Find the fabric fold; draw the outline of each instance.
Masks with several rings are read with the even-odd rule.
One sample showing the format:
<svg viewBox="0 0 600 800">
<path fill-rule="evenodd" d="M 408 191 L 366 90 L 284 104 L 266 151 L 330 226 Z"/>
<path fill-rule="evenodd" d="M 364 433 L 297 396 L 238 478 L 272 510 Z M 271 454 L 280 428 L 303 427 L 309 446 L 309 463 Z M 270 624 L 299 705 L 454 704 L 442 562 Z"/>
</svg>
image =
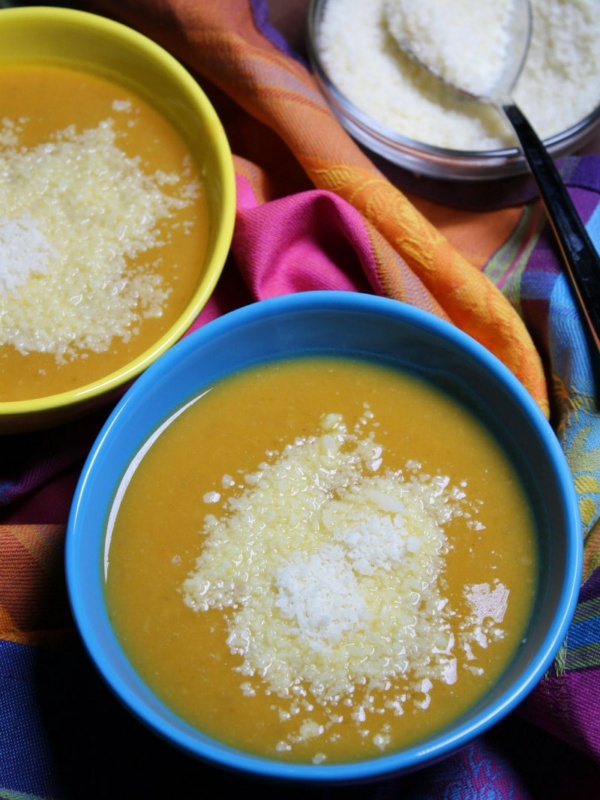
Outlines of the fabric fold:
<svg viewBox="0 0 600 800">
<path fill-rule="evenodd" d="M 521 318 L 489 279 L 465 259 L 398 189 L 388 181 L 340 126 L 327 105 L 311 74 L 300 62 L 281 52 L 255 25 L 250 4 L 228 0 L 218 3 L 197 3 L 192 0 L 173 0 L 169 2 L 92 0 L 85 6 L 119 19 L 153 38 L 184 62 L 192 72 L 215 85 L 249 115 L 276 132 L 294 156 L 316 188 L 332 191 L 357 209 L 399 255 L 402 262 L 395 260 L 380 264 L 383 272 L 411 269 L 450 320 L 488 348 L 518 376 L 547 414 L 548 406 L 547 389 L 540 357 Z"/>
</svg>

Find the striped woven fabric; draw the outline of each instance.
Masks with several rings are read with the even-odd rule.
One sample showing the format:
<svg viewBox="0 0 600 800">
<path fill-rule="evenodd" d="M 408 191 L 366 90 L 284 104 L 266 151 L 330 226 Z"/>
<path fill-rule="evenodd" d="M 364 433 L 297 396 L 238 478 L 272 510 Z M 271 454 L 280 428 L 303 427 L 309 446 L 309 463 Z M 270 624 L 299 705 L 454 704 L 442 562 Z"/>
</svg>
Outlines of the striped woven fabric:
<svg viewBox="0 0 600 800">
<path fill-rule="evenodd" d="M 520 709 L 504 723 L 445 762 L 417 774 L 370 787 L 315 790 L 320 798 L 435 798 L 596 798 L 600 769 L 600 428 L 591 366 L 580 325 L 539 203 L 515 204 L 497 197 L 493 208 L 474 212 L 450 204 L 403 191 L 350 140 L 330 113 L 301 57 L 269 25 L 265 0 L 90 0 L 77 6 L 123 20 L 165 46 L 190 68 L 212 99 L 224 123 L 235 157 L 238 193 L 236 226 L 231 256 L 214 296 L 193 327 L 198 327 L 234 307 L 270 296 L 317 288 L 377 293 L 404 300 L 454 322 L 498 355 L 524 383 L 553 424 L 574 476 L 586 538 L 584 579 L 577 611 L 567 638 L 551 670 Z M 103 411 L 58 430 L 0 439 L 0 798 L 81 798 L 194 796 L 216 781 L 220 793 L 258 791 L 265 797 L 301 798 L 306 790 L 247 782 L 192 761 L 157 740 L 124 711 L 96 675 L 76 635 L 69 612 L 62 565 L 65 527 L 72 493 L 84 458 L 108 411 Z M 564 159 L 560 166 L 593 239 L 600 245 L 600 155 Z"/>
<path fill-rule="evenodd" d="M 578 605 L 569 635 L 545 679 L 520 710 L 528 718 L 600 760 L 600 523 L 600 425 L 596 385 L 584 334 L 565 279 L 555 258 L 552 239 L 547 235 L 547 226 L 538 206 L 531 206 L 524 211 L 519 225 L 503 247 L 489 261 L 485 270 L 520 312 L 540 349 L 551 377 L 551 420 L 573 474 L 585 534 L 583 584 Z M 572 188 L 572 195 L 596 245 L 600 246 L 600 158 L 594 156 L 583 159 L 564 159 L 561 166 L 564 177 Z"/>
</svg>

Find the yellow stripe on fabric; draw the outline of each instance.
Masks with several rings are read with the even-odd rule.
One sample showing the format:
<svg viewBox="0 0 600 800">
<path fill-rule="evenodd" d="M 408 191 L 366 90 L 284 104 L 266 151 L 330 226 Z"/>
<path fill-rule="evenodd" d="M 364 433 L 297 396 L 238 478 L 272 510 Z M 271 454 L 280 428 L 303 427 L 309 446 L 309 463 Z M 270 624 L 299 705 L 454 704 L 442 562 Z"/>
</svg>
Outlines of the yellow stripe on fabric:
<svg viewBox="0 0 600 800">
<path fill-rule="evenodd" d="M 566 671 L 571 672 L 578 670 L 582 670 L 600 666 L 600 643 L 593 643 L 577 648 L 569 648 L 567 652 Z"/>
<path fill-rule="evenodd" d="M 584 545 L 583 568 L 583 583 L 588 579 L 597 568 L 600 568 L 600 522 L 599 520 L 587 535 Z"/>
</svg>

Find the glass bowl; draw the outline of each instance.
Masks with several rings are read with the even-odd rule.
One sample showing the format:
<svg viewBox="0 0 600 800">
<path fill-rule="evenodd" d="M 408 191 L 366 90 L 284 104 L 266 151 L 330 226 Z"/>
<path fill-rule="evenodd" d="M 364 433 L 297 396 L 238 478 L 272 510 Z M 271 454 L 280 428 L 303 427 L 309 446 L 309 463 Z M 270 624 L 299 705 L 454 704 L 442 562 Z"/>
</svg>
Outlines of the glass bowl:
<svg viewBox="0 0 600 800">
<path fill-rule="evenodd" d="M 520 149 L 516 146 L 495 150 L 458 150 L 435 146 L 418 141 L 386 127 L 349 99 L 338 87 L 326 69 L 320 54 L 319 37 L 327 0 L 310 0 L 307 19 L 307 48 L 309 60 L 316 79 L 333 113 L 351 136 L 368 150 L 394 165 L 421 176 L 456 181 L 484 181 L 525 175 L 528 171 L 527 163 Z M 550 154 L 555 157 L 575 152 L 587 145 L 600 130 L 600 103 L 591 113 L 569 128 L 544 140 Z"/>
</svg>

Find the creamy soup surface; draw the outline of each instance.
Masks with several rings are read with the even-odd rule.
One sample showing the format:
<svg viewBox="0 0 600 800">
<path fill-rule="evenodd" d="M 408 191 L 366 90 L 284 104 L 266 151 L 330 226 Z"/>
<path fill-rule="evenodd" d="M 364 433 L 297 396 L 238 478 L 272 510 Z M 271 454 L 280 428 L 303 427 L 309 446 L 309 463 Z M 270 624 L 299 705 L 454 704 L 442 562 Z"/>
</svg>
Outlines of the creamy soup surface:
<svg viewBox="0 0 600 800">
<path fill-rule="evenodd" d="M 524 635 L 535 591 L 537 570 L 536 535 L 529 505 L 513 466 L 487 430 L 459 404 L 417 377 L 361 361 L 316 357 L 264 365 L 221 380 L 171 419 L 124 479 L 107 549 L 105 594 L 111 620 L 129 658 L 152 689 L 189 723 L 247 752 L 295 762 L 336 763 L 386 753 L 415 742 L 447 724 L 482 697 L 513 656 Z"/>
<path fill-rule="evenodd" d="M 122 86 L 96 75 L 48 65 L 3 66 L 0 72 L 2 111 L 0 118 L 0 401 L 24 400 L 74 389 L 100 379 L 133 360 L 164 334 L 185 308 L 201 279 L 209 224 L 206 198 L 199 170 L 180 135 L 154 107 Z"/>
</svg>

